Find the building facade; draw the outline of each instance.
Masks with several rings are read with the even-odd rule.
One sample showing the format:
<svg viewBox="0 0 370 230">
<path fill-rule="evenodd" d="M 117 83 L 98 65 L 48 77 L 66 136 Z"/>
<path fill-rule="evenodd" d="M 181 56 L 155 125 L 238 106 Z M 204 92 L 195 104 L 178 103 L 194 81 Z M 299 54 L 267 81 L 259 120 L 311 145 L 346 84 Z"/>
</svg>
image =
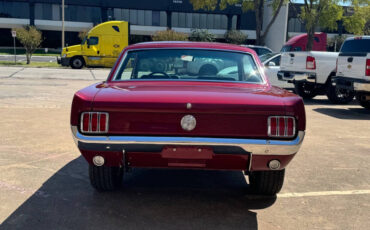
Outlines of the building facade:
<svg viewBox="0 0 370 230">
<path fill-rule="evenodd" d="M 211 12 L 203 11 L 194 11 L 192 6 L 188 0 L 138 0 L 134 1 L 130 0 L 111 0 L 107 1 L 101 0 L 65 0 L 65 20 L 66 42 L 70 44 L 78 42 L 77 33 L 81 31 L 90 29 L 95 25 L 108 20 L 124 20 L 130 22 L 130 34 L 134 36 L 151 36 L 156 31 L 163 30 L 171 28 L 177 31 L 188 33 L 194 28 L 208 29 L 218 37 L 221 38 L 228 29 L 237 29 L 241 30 L 248 35 L 249 39 L 255 39 L 255 21 L 254 11 L 242 12 L 241 6 L 233 6 L 223 10 L 216 10 Z M 0 46 L 6 46 L 11 44 L 11 39 L 9 36 L 11 28 L 27 25 L 34 25 L 43 32 L 44 38 L 43 46 L 50 47 L 56 47 L 60 46 L 61 20 L 61 0 L 0 0 Z"/>
<path fill-rule="evenodd" d="M 65 29 L 66 45 L 71 45 L 79 43 L 78 32 L 87 30 L 100 23 L 110 20 L 124 20 L 130 23 L 131 42 L 147 41 L 157 31 L 165 30 L 169 28 L 179 32 L 190 33 L 192 29 L 207 29 L 221 40 L 227 30 L 236 29 L 248 35 L 248 43 L 253 44 L 256 37 L 255 32 L 256 25 L 255 20 L 255 15 L 253 11 L 243 12 L 240 5 L 230 6 L 223 10 L 207 11 L 202 10 L 194 11 L 192 6 L 188 0 L 72 0 L 65 0 Z M 57 48 L 61 46 L 62 13 L 61 0 L 0 0 L 0 47 L 12 45 L 11 28 L 27 25 L 34 25 L 42 31 L 44 40 L 42 47 Z M 296 10 L 289 6 L 283 6 L 266 39 L 266 45 L 278 52 L 288 37 L 304 32 L 304 26 L 298 21 Z M 271 18 L 272 11 L 270 7 L 265 7 L 264 16 L 265 22 Z"/>
</svg>

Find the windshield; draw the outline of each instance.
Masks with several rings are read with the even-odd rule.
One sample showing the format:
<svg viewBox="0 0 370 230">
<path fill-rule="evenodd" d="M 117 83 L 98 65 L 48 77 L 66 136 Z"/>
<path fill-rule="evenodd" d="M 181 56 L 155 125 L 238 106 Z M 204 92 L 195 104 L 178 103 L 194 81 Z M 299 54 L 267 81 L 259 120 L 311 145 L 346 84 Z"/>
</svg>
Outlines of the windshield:
<svg viewBox="0 0 370 230">
<path fill-rule="evenodd" d="M 84 37 L 84 38 L 81 43 L 81 45 L 84 45 L 87 39 L 87 37 Z"/>
<path fill-rule="evenodd" d="M 261 55 L 260 58 L 261 62 L 264 62 L 268 59 L 272 57 L 278 53 L 266 53 L 268 54 Z"/>
<path fill-rule="evenodd" d="M 253 59 L 252 55 L 245 53 L 241 53 L 222 51 L 217 51 L 194 49 L 150 49 L 152 50 L 129 51 L 113 80 L 164 80 L 172 80 L 176 81 L 180 80 L 203 81 L 240 81 L 260 84 L 264 82 Z"/>
<path fill-rule="evenodd" d="M 286 46 L 283 46 L 280 52 L 287 52 L 291 51 L 291 47 L 293 46 L 288 45 L 284 45 Z"/>
</svg>

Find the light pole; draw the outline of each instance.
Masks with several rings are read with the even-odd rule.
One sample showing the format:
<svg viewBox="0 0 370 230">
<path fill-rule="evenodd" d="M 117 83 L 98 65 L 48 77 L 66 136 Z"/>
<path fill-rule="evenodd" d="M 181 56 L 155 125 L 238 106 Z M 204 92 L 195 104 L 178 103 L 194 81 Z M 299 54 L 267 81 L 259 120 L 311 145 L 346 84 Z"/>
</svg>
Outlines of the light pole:
<svg viewBox="0 0 370 230">
<path fill-rule="evenodd" d="M 65 9 L 64 4 L 64 0 L 62 0 L 62 49 L 64 48 L 65 40 L 64 22 L 64 18 L 65 14 L 64 11 Z"/>
</svg>

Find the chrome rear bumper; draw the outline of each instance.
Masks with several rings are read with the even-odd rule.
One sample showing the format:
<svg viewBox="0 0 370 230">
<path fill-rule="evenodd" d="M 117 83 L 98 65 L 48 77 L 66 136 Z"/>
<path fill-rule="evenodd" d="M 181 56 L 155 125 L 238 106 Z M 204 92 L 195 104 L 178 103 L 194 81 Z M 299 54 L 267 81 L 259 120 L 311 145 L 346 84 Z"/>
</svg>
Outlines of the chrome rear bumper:
<svg viewBox="0 0 370 230">
<path fill-rule="evenodd" d="M 133 144 L 143 146 L 147 145 L 180 146 L 203 146 L 214 147 L 223 146 L 238 147 L 249 153 L 256 155 L 291 155 L 297 153 L 303 141 L 305 135 L 305 131 L 299 131 L 295 139 L 291 140 L 279 140 L 257 139 L 224 138 L 185 137 L 177 137 L 155 136 L 88 136 L 81 134 L 76 126 L 71 126 L 73 137 L 77 146 L 81 145 L 94 147 L 98 145 L 100 149 L 103 146 L 106 151 L 112 150 L 112 146 L 121 145 L 131 145 Z"/>
<path fill-rule="evenodd" d="M 366 80 L 348 77 L 346 77 L 336 76 L 332 78 L 332 85 L 334 85 L 340 88 L 357 91 L 362 92 L 370 92 L 370 81 L 366 81 Z"/>
</svg>

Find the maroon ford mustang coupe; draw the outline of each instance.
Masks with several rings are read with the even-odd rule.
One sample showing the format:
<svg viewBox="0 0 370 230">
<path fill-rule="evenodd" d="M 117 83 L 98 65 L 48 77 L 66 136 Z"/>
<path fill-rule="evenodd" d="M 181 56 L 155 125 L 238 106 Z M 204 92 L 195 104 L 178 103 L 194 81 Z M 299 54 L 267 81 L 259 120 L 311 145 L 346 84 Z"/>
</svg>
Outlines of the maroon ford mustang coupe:
<svg viewBox="0 0 370 230">
<path fill-rule="evenodd" d="M 131 45 L 122 52 L 106 81 L 92 85 L 77 92 L 73 100 L 71 115 L 71 124 L 74 139 L 80 151 L 89 164 L 89 173 L 92 186 L 99 190 L 110 190 L 118 187 L 122 182 L 123 172 L 131 167 L 176 168 L 226 170 L 244 171 L 249 176 L 251 186 L 255 192 L 262 194 L 275 194 L 280 191 L 284 180 L 284 169 L 298 151 L 303 140 L 305 132 L 305 110 L 301 98 L 282 89 L 271 86 L 254 51 L 241 46 L 213 43 L 173 42 L 153 42 Z"/>
</svg>

